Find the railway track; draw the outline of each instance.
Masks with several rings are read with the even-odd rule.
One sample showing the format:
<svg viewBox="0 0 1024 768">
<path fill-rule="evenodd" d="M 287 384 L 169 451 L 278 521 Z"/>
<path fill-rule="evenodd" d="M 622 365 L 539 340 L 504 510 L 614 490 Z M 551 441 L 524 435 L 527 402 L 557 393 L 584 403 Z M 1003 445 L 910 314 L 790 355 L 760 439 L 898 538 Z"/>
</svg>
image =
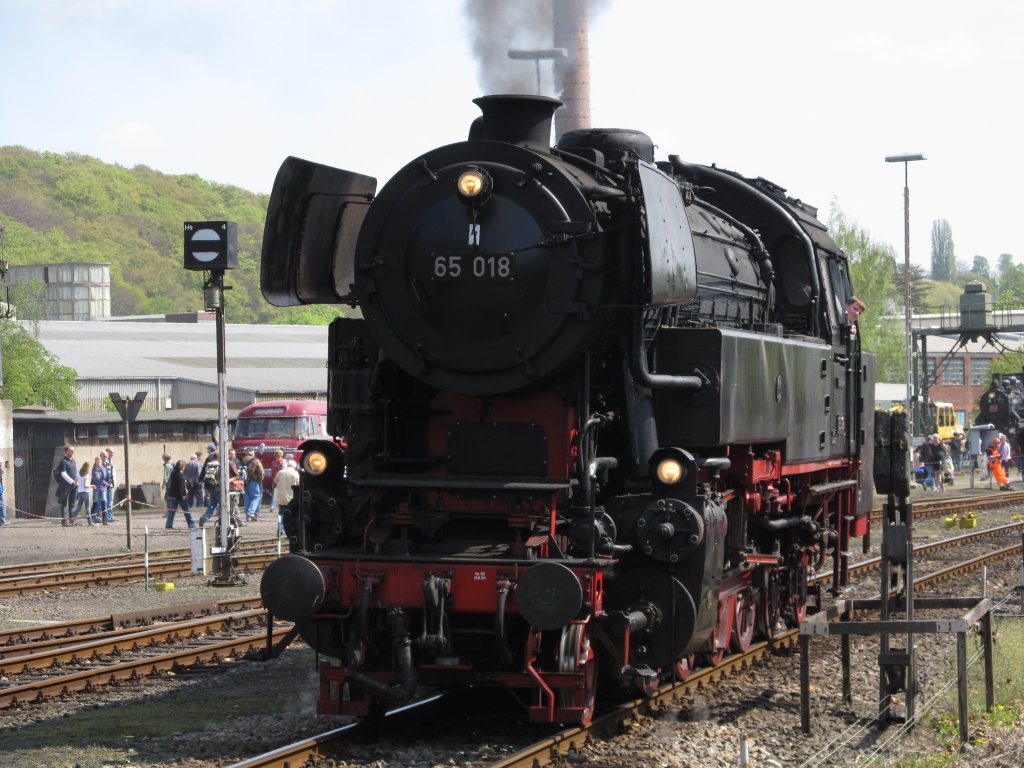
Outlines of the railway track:
<svg viewBox="0 0 1024 768">
<path fill-rule="evenodd" d="M 58 562 L 42 562 L 0 567 L 0 599 L 61 589 L 67 590 L 84 589 L 112 584 L 141 582 L 147 577 L 147 567 L 142 553 L 124 553 L 112 555 L 79 558 Z M 988 508 L 1003 507 L 1024 504 L 1024 491 L 978 495 L 974 496 L 916 500 L 913 507 L 915 519 L 925 519 Z M 190 549 L 180 548 L 149 553 L 148 576 L 156 581 L 180 579 L 192 575 Z M 261 570 L 279 556 L 278 539 L 267 538 L 241 542 L 235 557 L 239 569 L 255 571 Z M 872 511 L 872 521 L 881 521 L 881 507 Z"/>
<path fill-rule="evenodd" d="M 0 566 L 0 579 L 25 575 L 56 573 L 63 570 L 82 570 L 88 568 L 99 569 L 143 563 L 144 552 L 128 552 L 117 554 L 90 556 L 58 561 L 51 561 L 6 565 Z M 243 540 L 237 550 L 242 554 L 260 553 L 272 550 L 276 551 L 277 538 L 265 538 L 261 539 Z M 192 556 L 190 548 L 175 548 L 149 552 L 149 559 L 151 563 L 167 560 L 178 560 Z"/>
<path fill-rule="evenodd" d="M 912 499 L 914 519 L 925 519 L 945 516 L 949 514 L 1024 505 L 1024 491 L 1003 492 L 970 496 L 954 496 L 942 498 Z M 871 522 L 881 522 L 882 506 L 871 509 Z"/>
<path fill-rule="evenodd" d="M 651 713 L 660 708 L 681 706 L 685 696 L 726 676 L 744 669 L 777 649 L 794 647 L 799 639 L 799 629 L 790 629 L 771 641 L 757 643 L 746 652 L 730 656 L 717 666 L 698 669 L 685 680 L 663 686 L 653 697 L 626 702 L 607 713 L 595 718 L 590 726 L 570 728 L 536 743 L 508 757 L 491 764 L 488 768 L 541 768 L 581 748 L 587 739 L 604 736 L 612 736 L 623 729 L 627 723 L 639 715 Z M 915 591 L 962 575 L 1002 559 L 1022 555 L 1022 544 L 1017 544 L 943 567 L 914 581 Z M 866 561 L 850 568 L 860 570 L 877 567 L 877 563 Z M 915 558 L 918 550 L 915 546 Z"/>
<path fill-rule="evenodd" d="M 666 684 L 651 697 L 628 701 L 595 718 L 591 725 L 584 727 L 576 726 L 549 736 L 513 754 L 490 764 L 489 768 L 540 768 L 581 749 L 587 739 L 613 737 L 638 716 L 672 707 L 677 708 L 696 691 L 746 668 L 778 650 L 795 646 L 799 639 L 799 629 L 789 629 L 772 640 L 753 644 L 748 651 L 727 657 L 717 666 L 699 668 L 684 680 Z M 355 728 L 345 727 L 304 740 L 235 764 L 232 768 L 282 768 L 298 766 L 311 759 L 336 755 L 340 744 L 353 735 Z M 1022 546 L 1019 541 L 1013 545 L 939 567 L 934 571 L 915 580 L 915 591 L 975 571 L 984 565 L 1021 554 Z M 941 552 L 960 552 L 965 547 L 990 539 L 1012 535 L 1024 530 L 1024 521 L 975 531 L 947 539 L 915 546 L 915 559 L 929 557 Z M 866 575 L 879 567 L 880 558 L 872 558 L 850 565 L 850 574 Z M 822 585 L 830 582 L 831 574 L 823 574 L 817 579 Z M 954 508 L 945 505 L 946 514 Z"/>
<path fill-rule="evenodd" d="M 127 659 L 116 656 L 133 652 L 126 650 L 115 650 L 112 659 L 117 662 L 91 681 L 75 676 L 87 672 L 79 667 L 100 667 L 99 657 L 88 657 L 86 648 L 80 659 L 67 661 L 62 669 L 69 676 L 67 682 L 51 681 L 49 688 L 41 692 L 27 690 L 23 693 L 34 701 L 57 695 L 76 695 L 77 691 L 97 690 L 105 684 L 167 674 L 169 668 L 179 675 L 233 665 L 238 656 L 262 647 L 266 640 L 266 632 L 253 632 L 250 637 L 241 639 L 239 648 L 232 649 L 227 641 L 213 641 L 204 635 L 203 646 L 189 649 L 175 648 L 162 659 Z M 74 645 L 94 639 L 87 635 L 110 632 L 116 627 L 137 627 L 159 622 L 180 621 L 227 609 L 210 603 L 166 609 L 159 617 L 148 611 L 25 629 L 0 633 L 0 665 L 12 654 L 24 654 L 28 646 L 16 651 L 16 645 L 23 645 L 33 636 L 50 638 L 67 637 L 66 645 Z M 779 648 L 794 645 L 795 637 L 782 636 L 771 643 L 756 644 L 745 656 L 731 657 L 717 667 L 698 670 L 675 690 L 658 694 L 667 698 L 637 700 L 635 709 L 625 709 L 618 722 L 625 722 L 644 711 L 651 711 L 666 706 L 665 702 L 678 702 L 691 691 L 744 667 Z M 245 766 L 268 765 L 302 765 L 302 757 L 329 752 L 336 748 L 337 742 L 351 737 L 358 729 L 341 728 L 330 734 L 312 738 L 304 745 L 294 745 L 274 751 L 277 757 L 255 758 L 237 764 Z M 494 765 L 543 765 L 580 746 L 593 735 L 606 733 L 592 726 L 588 729 L 572 729 L 545 739 L 547 757 L 528 757 L 522 763 L 502 761 Z M 134 565 L 142 556 L 131 553 L 114 557 L 74 559 L 59 564 L 41 563 L 31 565 L 32 576 L 69 570 L 85 570 L 93 566 L 102 570 Z M 1022 530 L 1024 523 L 1015 523 L 995 528 L 969 531 L 960 536 L 919 546 L 916 551 L 923 553 L 944 549 L 959 553 L 969 542 Z M 960 506 L 961 499 L 915 501 L 915 518 L 927 511 L 933 518 L 968 510 Z M 186 549 L 150 554 L 151 566 L 161 563 L 172 564 L 176 561 L 184 569 L 189 558 Z M 276 540 L 246 542 L 239 556 L 258 555 L 260 550 L 275 549 Z M 851 564 L 851 572 L 867 572 L 878 566 L 878 558 Z M 1000 502 L 1014 502 L 1010 493 L 993 495 Z M 0 569 L 0 579 L 10 575 L 10 570 L 23 570 L 27 566 L 19 566 L 14 569 Z M 982 497 L 965 500 L 975 508 L 980 506 Z M 1005 553 L 1020 552 L 1019 545 L 1003 549 Z M 255 606 L 232 606 L 232 610 L 247 610 Z M 821 583 L 827 585 L 830 574 L 822 574 Z M 595 726 L 615 729 L 612 725 L 602 727 L 600 719 Z M 279 638 L 286 629 L 282 627 L 275 636 Z M 123 573 L 115 570 L 115 580 Z M 59 584 L 56 589 L 71 588 Z M 78 583 L 75 578 L 67 583 Z"/>
<path fill-rule="evenodd" d="M 199 617 L 252 609 L 262 607 L 262 602 L 258 597 L 232 599 L 221 601 L 210 601 L 96 617 L 0 631 L 0 660 L 12 655 L 28 652 L 36 647 L 34 643 L 51 641 L 74 642 L 103 633 L 151 625 L 162 622 L 183 621 Z"/>
<path fill-rule="evenodd" d="M 266 615 L 257 599 L 254 607 L 216 612 L 202 617 L 158 623 L 143 627 L 113 628 L 84 635 L 68 634 L 61 637 L 40 637 L 4 647 L 0 656 L 0 677 L 5 683 L 0 689 L 0 709 L 27 705 L 51 697 L 96 690 L 106 685 L 213 663 L 223 664 L 249 653 L 262 650 L 267 642 Z M 289 631 L 289 625 L 282 625 L 269 634 L 271 639 L 279 640 Z"/>
<path fill-rule="evenodd" d="M 0 568 L 0 599 L 61 589 L 67 590 L 84 589 L 113 584 L 142 582 L 147 576 L 157 581 L 178 579 L 193 575 L 190 551 L 183 549 L 150 553 L 148 566 L 139 552 L 71 560 L 53 563 L 36 563 Z M 279 557 L 275 538 L 242 543 L 234 557 L 241 570 L 260 570 Z"/>
</svg>

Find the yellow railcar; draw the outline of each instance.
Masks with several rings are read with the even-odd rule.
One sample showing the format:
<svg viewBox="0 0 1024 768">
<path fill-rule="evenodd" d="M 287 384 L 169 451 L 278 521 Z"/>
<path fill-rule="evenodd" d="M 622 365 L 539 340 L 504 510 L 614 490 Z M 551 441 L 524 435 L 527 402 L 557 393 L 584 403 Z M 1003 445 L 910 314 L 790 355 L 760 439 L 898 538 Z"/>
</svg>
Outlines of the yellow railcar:
<svg viewBox="0 0 1024 768">
<path fill-rule="evenodd" d="M 946 402 L 939 402 L 933 401 L 928 404 L 929 412 L 932 422 L 935 426 L 934 431 L 944 440 L 948 440 L 952 438 L 955 432 L 962 431 L 963 427 L 957 420 L 957 416 L 952 403 Z"/>
</svg>

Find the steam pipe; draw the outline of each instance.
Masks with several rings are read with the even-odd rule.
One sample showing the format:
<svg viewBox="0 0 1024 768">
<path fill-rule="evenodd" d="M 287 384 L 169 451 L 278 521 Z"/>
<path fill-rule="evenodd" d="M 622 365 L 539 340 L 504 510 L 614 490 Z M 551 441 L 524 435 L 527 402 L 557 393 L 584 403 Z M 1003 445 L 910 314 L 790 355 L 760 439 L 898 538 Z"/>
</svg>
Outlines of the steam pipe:
<svg viewBox="0 0 1024 768">
<path fill-rule="evenodd" d="M 347 680 L 353 684 L 367 691 L 377 698 L 391 704 L 403 703 L 407 700 L 403 691 L 390 687 L 368 675 L 352 669 L 345 669 L 345 675 Z"/>
<path fill-rule="evenodd" d="M 590 433 L 600 423 L 590 414 L 590 355 L 589 350 L 584 357 L 583 366 L 583 380 L 581 390 L 581 411 L 580 416 L 584 423 L 580 432 L 579 469 L 581 489 L 585 500 L 590 498 L 590 481 L 586 469 L 586 464 L 589 459 L 589 441 Z"/>
<path fill-rule="evenodd" d="M 806 516 L 793 516 L 784 518 L 768 519 L 758 519 L 758 526 L 769 531 L 776 532 L 804 524 L 812 523 L 812 517 Z"/>
<path fill-rule="evenodd" d="M 411 654 L 411 642 L 409 631 L 408 617 L 403 609 L 393 609 L 389 614 L 389 622 L 392 635 L 392 650 L 396 659 L 400 678 L 402 682 L 402 689 L 406 698 L 411 698 L 415 693 L 418 687 L 418 682 Z"/>
<path fill-rule="evenodd" d="M 820 570 L 827 560 L 830 550 L 830 543 L 833 547 L 835 543 L 834 531 L 830 529 L 821 531 L 818 537 L 820 544 L 820 553 L 814 567 L 815 571 Z"/>
<path fill-rule="evenodd" d="M 505 621 L 505 611 L 510 590 L 510 584 L 506 579 L 498 583 L 498 597 L 495 615 L 495 636 L 498 654 L 501 661 L 506 662 L 511 661 L 512 655 L 505 640 L 504 619 Z"/>
<path fill-rule="evenodd" d="M 597 530 L 596 523 L 596 481 L 598 472 L 618 467 L 618 460 L 614 457 L 596 457 L 590 461 L 587 471 L 589 490 L 590 532 L 590 539 L 589 556 L 592 561 L 595 557 L 596 542 L 594 534 Z"/>
<path fill-rule="evenodd" d="M 642 314 L 638 311 L 634 319 L 634 336 L 633 343 L 629 345 L 629 358 L 631 374 L 637 383 L 649 389 L 673 389 L 691 392 L 699 391 L 705 384 L 705 380 L 698 376 L 684 376 L 653 374 L 648 369 L 644 344 Z"/>
<path fill-rule="evenodd" d="M 361 663 L 365 649 L 368 605 L 370 593 L 372 589 L 371 584 L 367 581 L 363 586 L 360 595 L 360 604 L 356 619 L 352 627 L 351 649 L 349 656 L 350 663 Z"/>
</svg>

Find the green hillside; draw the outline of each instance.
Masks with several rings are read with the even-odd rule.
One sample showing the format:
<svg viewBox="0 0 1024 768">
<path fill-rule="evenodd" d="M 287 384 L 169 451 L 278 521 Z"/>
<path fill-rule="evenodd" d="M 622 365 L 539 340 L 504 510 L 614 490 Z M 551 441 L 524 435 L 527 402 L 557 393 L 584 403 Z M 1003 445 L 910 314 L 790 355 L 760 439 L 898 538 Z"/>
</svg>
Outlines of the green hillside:
<svg viewBox="0 0 1024 768">
<path fill-rule="evenodd" d="M 206 181 L 195 175 L 165 175 L 142 165 L 129 169 L 79 154 L 40 153 L 16 146 L 0 146 L 0 223 L 7 227 L 3 253 L 12 266 L 74 262 L 109 262 L 111 266 L 111 310 L 113 315 L 158 314 L 202 309 L 202 273 L 183 270 L 183 222 L 195 220 L 230 220 L 238 223 L 239 268 L 229 272 L 225 283 L 233 288 L 226 294 L 226 319 L 233 323 L 326 323 L 345 308 L 324 306 L 281 309 L 267 304 L 259 290 L 259 260 L 268 195 L 255 194 L 233 186 Z"/>
</svg>

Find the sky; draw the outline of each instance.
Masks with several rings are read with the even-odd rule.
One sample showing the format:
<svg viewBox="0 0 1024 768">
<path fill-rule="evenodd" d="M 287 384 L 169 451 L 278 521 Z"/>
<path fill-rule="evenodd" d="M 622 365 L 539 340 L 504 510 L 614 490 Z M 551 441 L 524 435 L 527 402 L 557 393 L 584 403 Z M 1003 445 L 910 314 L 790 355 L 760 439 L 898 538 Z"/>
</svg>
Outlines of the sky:
<svg viewBox="0 0 1024 768">
<path fill-rule="evenodd" d="M 933 221 L 949 221 L 958 260 L 984 255 L 993 266 L 1003 252 L 1024 263 L 1024 230 L 1016 224 L 1024 166 L 1021 77 L 1024 72 L 1024 4 L 1018 0 L 714 0 L 591 0 L 590 34 L 592 125 L 639 129 L 652 136 L 659 160 L 671 155 L 769 179 L 828 216 L 833 204 L 871 236 L 904 257 L 904 165 L 883 162 L 886 155 L 923 152 L 927 160 L 909 164 L 911 259 L 928 269 Z M 429 148 L 462 140 L 478 110 L 471 100 L 489 91 L 473 55 L 473 36 L 463 0 L 0 0 L 0 144 L 58 153 L 75 152 L 127 167 L 143 165 L 168 174 L 187 174 L 268 193 L 283 158 L 292 155 L 373 176 L 380 186 L 404 165 Z M 496 46 L 549 47 L 552 41 L 523 41 L 513 26 L 493 30 Z M 536 89 L 535 64 L 520 61 L 527 88 Z M 473 0 L 480 6 L 508 4 L 513 0 Z M 550 69 L 543 69 L 542 90 L 550 91 Z"/>
</svg>

